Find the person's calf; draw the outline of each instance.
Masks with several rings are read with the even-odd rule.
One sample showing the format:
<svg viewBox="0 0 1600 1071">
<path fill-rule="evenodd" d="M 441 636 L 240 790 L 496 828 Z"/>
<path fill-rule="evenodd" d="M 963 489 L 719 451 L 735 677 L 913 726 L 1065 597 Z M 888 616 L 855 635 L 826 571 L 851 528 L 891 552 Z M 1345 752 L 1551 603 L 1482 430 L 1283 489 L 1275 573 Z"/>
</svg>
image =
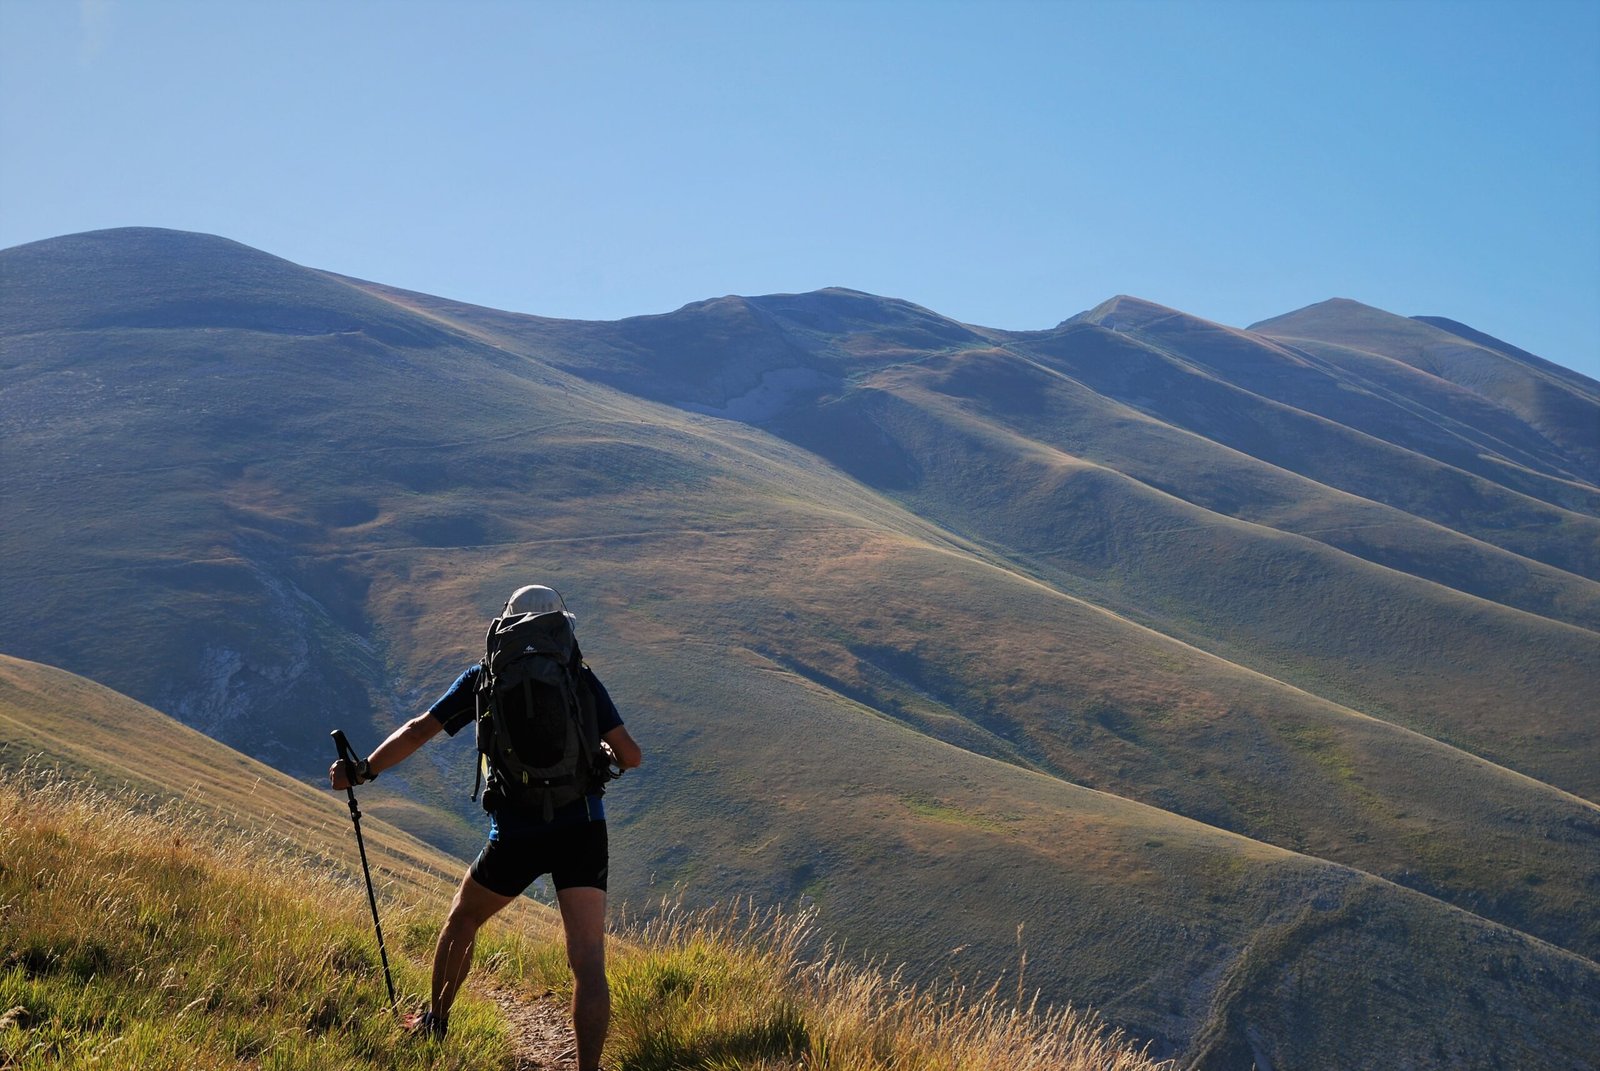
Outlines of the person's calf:
<svg viewBox="0 0 1600 1071">
<path fill-rule="evenodd" d="M 432 973 L 431 1012 L 439 1023 L 447 1027 L 450 1010 L 470 970 L 474 953 L 476 932 L 481 927 L 473 920 L 452 915 L 441 930 L 436 947 Z"/>
<path fill-rule="evenodd" d="M 440 933 L 436 946 L 432 974 L 431 1011 L 442 1030 L 447 1027 L 451 1008 L 470 970 L 477 932 L 496 913 L 513 899 L 480 885 L 469 873 L 462 881 Z"/>
<path fill-rule="evenodd" d="M 600 888 L 572 887 L 557 891 L 566 942 L 567 957 L 574 976 L 573 1016 L 580 1071 L 598 1071 L 601 1053 L 609 1026 L 610 1004 L 609 988 L 605 973 L 605 938 L 604 934 L 605 892 Z"/>
<path fill-rule="evenodd" d="M 587 972 L 582 976 L 575 976 L 572 1011 L 577 1052 L 580 1071 L 598 1071 L 602 1052 L 609 1028 L 610 1006 L 609 986 L 603 972 L 597 975 Z"/>
</svg>

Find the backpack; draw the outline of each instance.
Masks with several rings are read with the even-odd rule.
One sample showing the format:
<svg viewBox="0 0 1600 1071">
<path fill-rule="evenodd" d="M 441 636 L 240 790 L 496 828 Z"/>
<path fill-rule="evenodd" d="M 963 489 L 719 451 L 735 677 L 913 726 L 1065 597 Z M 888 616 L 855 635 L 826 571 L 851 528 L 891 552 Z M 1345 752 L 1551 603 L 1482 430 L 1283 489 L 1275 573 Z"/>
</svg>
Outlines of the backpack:
<svg viewBox="0 0 1600 1071">
<path fill-rule="evenodd" d="M 478 777 L 489 774 L 483 805 L 490 810 L 504 802 L 539 808 L 548 823 L 557 808 L 603 790 L 607 757 L 600 746 L 595 700 L 589 688 L 578 679 L 584 664 L 568 616 L 561 611 L 498 617 L 489 627 L 475 695 Z"/>
</svg>

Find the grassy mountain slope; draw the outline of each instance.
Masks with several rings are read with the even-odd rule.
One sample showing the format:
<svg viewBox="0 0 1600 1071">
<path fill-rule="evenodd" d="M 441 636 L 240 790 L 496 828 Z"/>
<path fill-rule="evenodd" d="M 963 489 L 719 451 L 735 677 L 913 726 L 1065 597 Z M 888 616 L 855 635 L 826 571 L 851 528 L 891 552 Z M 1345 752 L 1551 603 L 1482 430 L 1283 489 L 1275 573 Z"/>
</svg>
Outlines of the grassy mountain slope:
<svg viewBox="0 0 1600 1071">
<path fill-rule="evenodd" d="M 1540 990 L 1556 1018 L 1586 1004 L 1600 932 L 1592 893 L 1600 850 L 1592 787 L 1595 584 L 1572 569 L 1593 558 L 1583 480 L 1525 433 L 1483 472 L 1517 471 L 1518 487 L 1293 405 L 1288 390 L 1089 322 L 1023 336 L 966 327 L 910 305 L 846 291 L 709 302 L 669 315 L 599 325 L 516 317 L 312 272 L 200 236 L 115 232 L 4 252 L 4 493 L 30 522 L 0 530 L 0 599 L 32 610 L 5 620 L 0 650 L 62 662 L 301 776 L 327 766 L 327 729 L 342 724 L 361 747 L 428 702 L 475 655 L 485 618 L 518 582 L 549 579 L 569 593 L 586 651 L 651 756 L 612 793 L 616 886 L 638 902 L 678 888 L 698 903 L 739 894 L 816 903 L 826 928 L 926 975 L 1014 966 L 1021 923 L 1029 980 L 1208 1066 L 1329 1057 L 1349 1032 L 1322 1009 L 1378 1015 L 1380 981 L 1403 988 L 1409 1020 L 1385 1023 L 1353 1066 L 1379 1066 L 1382 1045 L 1484 1055 L 1511 1034 L 1541 1039 L 1554 1021 L 1528 1007 Z M 411 762 L 369 806 L 465 854 L 482 824 L 458 803 L 470 780 L 470 745 L 455 741 Z M 1485 947 L 1547 972 L 1481 979 Z M 1515 1021 L 1484 1021 L 1468 993 Z M 270 315 L 272 300 L 316 309 Z"/>
<path fill-rule="evenodd" d="M 1030 348 L 1065 361 L 1070 374 L 1167 420 L 1278 467 L 1417 514 L 1514 551 L 1589 576 L 1594 562 L 1563 538 L 1532 539 L 1507 530 L 1506 518 L 1592 521 L 1598 503 L 1594 476 L 1571 476 L 1574 459 L 1493 399 L 1418 376 L 1405 363 L 1384 359 L 1377 371 L 1367 361 L 1352 372 L 1262 336 L 1255 337 L 1165 310 L 1148 310 L 1134 325 L 1112 317 L 1108 329 L 1092 317 L 1068 324 L 1062 332 L 1030 342 Z M 1139 373 L 1131 384 L 1123 361 Z M 1083 328 L 1100 327 L 1110 338 Z"/>
<path fill-rule="evenodd" d="M 1021 986 L 1109 994 L 1113 1018 L 1134 1021 L 1145 1035 L 1196 1032 L 1195 1067 L 1231 1067 L 1243 1059 L 1322 1063 L 1336 1057 L 1346 1066 L 1381 1066 L 1394 1055 L 1395 1036 L 1332 1040 L 1346 1023 L 1384 1017 L 1400 993 L 1407 1022 L 1397 1041 L 1421 1060 L 1543 1059 L 1555 1066 L 1581 1066 L 1584 1034 L 1571 1028 L 1600 1012 L 1600 970 L 1578 957 L 1382 882 L 1012 767 L 991 764 L 983 811 L 950 794 L 938 746 L 884 722 L 834 710 L 821 725 L 866 764 L 886 751 L 884 736 L 912 754 L 907 773 L 870 781 L 849 769 L 836 776 L 856 782 L 855 794 L 831 803 L 858 833 L 833 847 L 840 857 L 816 867 L 812 889 L 830 916 L 863 915 L 889 935 L 881 954 L 927 957 L 923 928 L 941 942 L 1006 943 L 1027 956 Z M 7 660 L 8 713 L 18 693 L 40 737 L 93 739 L 107 721 L 130 726 L 120 756 L 160 773 L 174 749 L 179 767 L 251 765 L 120 696 L 46 667 Z M 16 996 L 36 1019 L 50 1016 L 63 1046 L 71 1046 L 77 1013 L 42 982 L 55 976 L 46 963 L 76 963 L 85 944 L 59 928 L 54 936 L 18 933 L 17 944 L 41 950 L 23 963 Z M 753 733 L 749 765 L 781 804 L 803 805 L 816 769 L 796 758 L 794 742 Z M 360 979 L 295 970 L 295 985 L 325 986 L 326 994 L 281 991 L 273 1014 L 295 1015 L 295 1001 L 321 996 L 321 1052 L 349 1030 L 347 1013 L 328 1010 L 377 977 L 364 954 Z M 895 852 L 906 879 L 953 902 L 958 915 L 872 893 L 873 845 Z M 411 924 L 410 898 L 429 891 L 426 880 L 388 884 L 392 940 L 415 960 L 426 960 L 421 933 L 438 912 Z M 251 1028 L 214 1025 L 200 1040 L 179 1031 L 142 1041 L 151 1046 L 259 1046 L 274 1030 L 275 1018 Z M 232 992 L 234 981 L 281 969 L 252 951 L 252 962 L 217 957 L 214 1002 L 226 1010 L 247 995 Z M 316 811 L 321 794 L 290 785 L 276 795 L 291 804 L 272 828 L 282 835 L 307 830 L 303 850 L 318 837 L 315 822 L 292 811 Z M 927 865 L 938 847 L 1001 864 L 951 881 Z M 717 835 L 717 825 L 680 797 L 669 828 L 690 842 Z M 739 888 L 758 887 L 758 854 L 734 849 L 720 856 Z M 395 844 L 377 822 L 368 821 L 374 861 L 387 874 Z M 1009 886 L 1031 893 L 1016 922 L 993 910 Z M 99 957 L 110 962 L 139 952 L 118 946 L 115 927 L 102 932 Z M 275 908 L 253 906 L 283 883 L 260 885 L 244 903 L 255 919 L 276 918 Z M 186 864 L 188 875 L 220 867 L 214 859 L 249 861 L 233 848 Z M 268 805 L 259 788 L 237 804 L 258 825 Z M 963 973 L 972 967 L 953 943 L 942 958 L 941 971 Z M 355 957 L 360 919 L 335 911 Z M 420 966 L 400 960 L 403 988 L 420 986 Z M 1204 903 L 1206 912 L 1173 919 L 1169 907 L 1180 902 Z M 759 681 L 739 681 L 737 692 L 765 707 Z M 1353 983 L 1382 963 L 1383 988 Z M 276 940 L 241 945 L 288 951 L 292 942 Z M 794 825 L 773 824 L 767 836 L 793 836 Z M 703 852 L 678 858 L 705 865 L 719 857 Z M 211 885 L 189 885 L 185 895 L 204 899 Z M 693 783 L 695 772 L 678 770 L 674 788 Z M 1120 992 L 1132 972 L 1145 981 L 1132 992 Z M 140 1022 L 146 1012 L 127 1006 L 118 1016 Z M 358 1032 L 347 1035 L 359 1046 L 381 1045 Z M 1419 939 L 1436 955 L 1415 957 Z M 724 728 L 738 732 L 741 718 L 728 717 Z M 1488 1030 L 1492 1051 L 1476 1038 Z"/>
<path fill-rule="evenodd" d="M 342 872 L 359 871 L 351 818 L 344 795 L 314 790 L 275 769 L 232 750 L 162 714 L 102 686 L 59 669 L 0 655 L 0 769 L 17 770 L 25 766 L 54 766 L 73 779 L 90 781 L 108 791 L 136 793 L 154 806 L 177 799 L 215 825 L 271 835 L 291 842 L 310 860 L 321 860 Z M 448 893 L 460 879 L 461 863 L 374 814 L 367 814 L 374 786 L 363 791 L 363 834 L 372 854 L 375 880 L 414 895 Z"/>
<path fill-rule="evenodd" d="M 837 425 L 870 424 L 898 450 L 922 461 L 918 487 L 900 493 L 913 509 L 1023 562 L 1045 582 L 1136 609 L 1150 623 L 1251 667 L 1459 745 L 1591 798 L 1600 790 L 1582 744 L 1593 730 L 1586 690 L 1600 651 L 1600 634 L 1531 616 L 1357 559 L 1312 540 L 1196 507 L 1102 464 L 1090 463 L 1055 446 L 1054 425 L 1024 437 L 1012 429 L 1031 421 L 992 397 L 946 405 L 951 380 L 966 371 L 934 360 L 871 382 L 834 406 L 847 410 L 791 432 L 844 464 L 851 449 Z M 1575 579 L 1557 590 L 1587 602 L 1593 585 Z M 1024 397 L 1054 401 L 1047 374 Z M 1525 716 L 1530 706 L 1541 712 L 1534 723 Z"/>
</svg>

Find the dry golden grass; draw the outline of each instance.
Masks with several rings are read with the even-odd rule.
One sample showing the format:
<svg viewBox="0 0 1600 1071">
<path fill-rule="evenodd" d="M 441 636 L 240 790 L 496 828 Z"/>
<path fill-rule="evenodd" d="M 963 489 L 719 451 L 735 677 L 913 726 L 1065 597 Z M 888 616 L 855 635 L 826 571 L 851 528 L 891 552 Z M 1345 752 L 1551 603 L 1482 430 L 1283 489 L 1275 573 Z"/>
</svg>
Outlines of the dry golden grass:
<svg viewBox="0 0 1600 1071">
<path fill-rule="evenodd" d="M 895 971 L 853 963 L 819 938 L 811 916 L 743 907 L 690 911 L 669 904 L 651 921 L 623 926 L 624 943 L 612 963 L 613 1025 L 608 1057 L 629 1071 L 671 1071 L 682 1068 L 737 1071 L 985 1071 L 1000 1067 L 1024 1071 L 1152 1071 L 1169 1066 L 1149 1059 L 1092 1015 L 1069 1008 L 1043 1008 L 1022 993 L 1002 992 L 1001 983 L 976 991 L 958 985 L 912 986 Z M 521 959 L 529 970 L 523 981 L 560 990 L 566 983 L 558 946 L 548 945 Z"/>
</svg>

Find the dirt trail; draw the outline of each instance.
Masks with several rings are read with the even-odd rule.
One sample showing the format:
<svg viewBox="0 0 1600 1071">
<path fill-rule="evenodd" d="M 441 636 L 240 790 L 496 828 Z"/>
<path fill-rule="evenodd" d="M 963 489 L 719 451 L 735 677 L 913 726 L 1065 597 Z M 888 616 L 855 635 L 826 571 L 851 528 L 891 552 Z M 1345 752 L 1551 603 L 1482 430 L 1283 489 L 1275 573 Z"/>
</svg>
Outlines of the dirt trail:
<svg viewBox="0 0 1600 1071">
<path fill-rule="evenodd" d="M 540 998 L 530 999 L 509 989 L 493 989 L 489 994 L 502 1009 L 512 1037 L 516 1058 L 515 1071 L 575 1071 L 577 1066 L 569 1007 L 552 993 L 547 992 Z"/>
</svg>

